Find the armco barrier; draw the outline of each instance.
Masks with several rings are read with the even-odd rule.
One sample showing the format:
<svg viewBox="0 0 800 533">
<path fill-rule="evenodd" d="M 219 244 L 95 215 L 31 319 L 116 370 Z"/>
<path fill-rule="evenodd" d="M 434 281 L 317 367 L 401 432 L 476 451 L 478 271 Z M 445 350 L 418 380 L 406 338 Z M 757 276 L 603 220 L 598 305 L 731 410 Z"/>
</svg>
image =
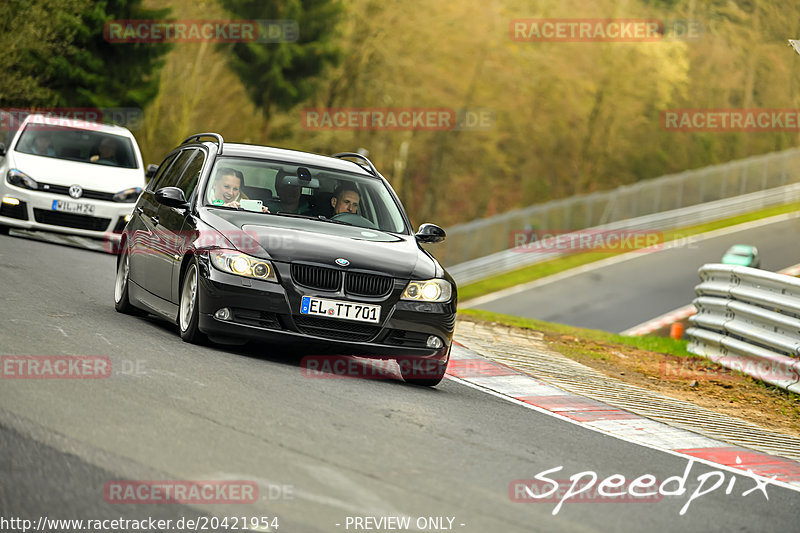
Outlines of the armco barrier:
<svg viewBox="0 0 800 533">
<path fill-rule="evenodd" d="M 753 377 L 787 390 L 800 393 L 800 279 L 790 276 L 746 267 L 718 264 L 706 264 L 698 270 L 702 282 L 695 288 L 697 296 L 693 302 L 698 312 L 689 319 L 692 326 L 686 332 L 689 341 L 688 350 L 716 362 L 729 369 L 741 371 Z"/>
</svg>

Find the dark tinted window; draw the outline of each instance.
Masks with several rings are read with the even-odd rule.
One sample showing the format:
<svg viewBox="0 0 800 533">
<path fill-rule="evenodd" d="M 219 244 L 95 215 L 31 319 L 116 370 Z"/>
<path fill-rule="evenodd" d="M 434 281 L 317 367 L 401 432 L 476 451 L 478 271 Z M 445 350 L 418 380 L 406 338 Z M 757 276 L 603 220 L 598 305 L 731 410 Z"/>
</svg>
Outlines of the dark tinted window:
<svg viewBox="0 0 800 533">
<path fill-rule="evenodd" d="M 161 164 L 158 169 L 156 174 L 150 179 L 147 186 L 147 190 L 154 191 L 156 186 L 163 176 L 166 171 L 170 166 L 175 159 L 179 152 L 169 155 Z"/>
<path fill-rule="evenodd" d="M 196 151 L 195 149 L 188 149 L 181 152 L 170 167 L 166 170 L 157 183 L 155 183 L 153 191 L 164 187 L 177 186 L 183 170 L 191 158 L 195 155 Z"/>
<path fill-rule="evenodd" d="M 179 180 L 177 185 L 184 193 L 187 199 L 191 196 L 198 183 L 204 162 L 205 162 L 205 153 L 201 150 L 196 150 L 194 156 L 188 164 L 182 176 Z"/>
</svg>

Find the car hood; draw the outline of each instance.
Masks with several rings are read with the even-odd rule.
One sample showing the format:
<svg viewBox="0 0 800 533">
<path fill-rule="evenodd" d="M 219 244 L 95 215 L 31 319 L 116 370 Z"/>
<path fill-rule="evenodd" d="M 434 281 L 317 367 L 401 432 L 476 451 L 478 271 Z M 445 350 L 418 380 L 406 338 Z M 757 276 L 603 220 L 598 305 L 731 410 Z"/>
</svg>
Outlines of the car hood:
<svg viewBox="0 0 800 533">
<path fill-rule="evenodd" d="M 304 262 L 337 267 L 336 259 L 344 259 L 349 261 L 348 269 L 384 272 L 398 278 L 428 279 L 437 276 L 436 263 L 418 245 L 413 236 L 402 236 L 384 232 L 340 224 L 297 218 L 219 209 L 207 209 L 200 217 L 224 235 L 239 251 L 258 256 L 265 256 L 280 262 Z"/>
<path fill-rule="evenodd" d="M 15 152 L 13 158 L 14 167 L 28 175 L 38 182 L 66 186 L 77 184 L 86 189 L 112 193 L 116 193 L 132 187 L 144 187 L 145 183 L 143 169 L 127 169 L 97 164 L 72 161 L 58 158 L 25 154 Z"/>
</svg>

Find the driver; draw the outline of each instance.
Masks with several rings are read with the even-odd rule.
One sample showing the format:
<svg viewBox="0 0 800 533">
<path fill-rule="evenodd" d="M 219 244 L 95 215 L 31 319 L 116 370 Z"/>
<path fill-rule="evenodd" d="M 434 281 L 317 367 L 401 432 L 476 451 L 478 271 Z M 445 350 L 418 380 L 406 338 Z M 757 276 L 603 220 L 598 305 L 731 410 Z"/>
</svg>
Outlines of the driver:
<svg viewBox="0 0 800 533">
<path fill-rule="evenodd" d="M 56 156 L 55 151 L 52 145 L 52 141 L 51 137 L 47 134 L 41 134 L 35 138 L 31 151 L 34 154 L 39 155 Z"/>
<path fill-rule="evenodd" d="M 360 201 L 360 195 L 353 185 L 341 185 L 334 191 L 334 195 L 331 199 L 331 204 L 334 210 L 334 216 L 341 213 L 348 213 L 357 214 Z"/>
</svg>

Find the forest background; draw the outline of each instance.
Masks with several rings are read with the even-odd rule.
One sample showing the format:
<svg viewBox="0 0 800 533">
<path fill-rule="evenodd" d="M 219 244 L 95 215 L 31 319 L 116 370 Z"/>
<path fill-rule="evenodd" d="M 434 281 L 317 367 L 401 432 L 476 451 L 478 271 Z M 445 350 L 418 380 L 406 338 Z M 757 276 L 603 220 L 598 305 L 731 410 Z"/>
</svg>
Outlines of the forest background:
<svg viewBox="0 0 800 533">
<path fill-rule="evenodd" d="M 798 146 L 798 131 L 720 132 L 669 131 L 662 126 L 662 111 L 673 109 L 800 109 L 800 59 L 785 43 L 800 36 L 800 4 L 778 0 L 451 0 L 164 0 L 9 0 L 0 6 L 0 107 L 128 107 L 142 110 L 142 119 L 134 130 L 147 163 L 158 163 L 184 136 L 201 131 L 217 131 L 227 139 L 325 153 L 364 149 L 399 194 L 414 224 L 430 221 L 446 226 L 554 199 L 611 188 L 680 171 Z M 297 21 L 299 40 L 279 43 L 109 43 L 102 34 L 107 21 L 122 19 L 248 19 Z M 312 108 L 441 108 L 478 110 L 492 115 L 491 127 L 455 130 L 314 129 L 303 121 L 303 111 Z M 664 20 L 665 37 L 655 42 L 525 42 L 512 39 L 511 21 L 534 18 L 630 18 Z M 693 35 L 679 35 L 689 22 L 695 29 Z"/>
</svg>

